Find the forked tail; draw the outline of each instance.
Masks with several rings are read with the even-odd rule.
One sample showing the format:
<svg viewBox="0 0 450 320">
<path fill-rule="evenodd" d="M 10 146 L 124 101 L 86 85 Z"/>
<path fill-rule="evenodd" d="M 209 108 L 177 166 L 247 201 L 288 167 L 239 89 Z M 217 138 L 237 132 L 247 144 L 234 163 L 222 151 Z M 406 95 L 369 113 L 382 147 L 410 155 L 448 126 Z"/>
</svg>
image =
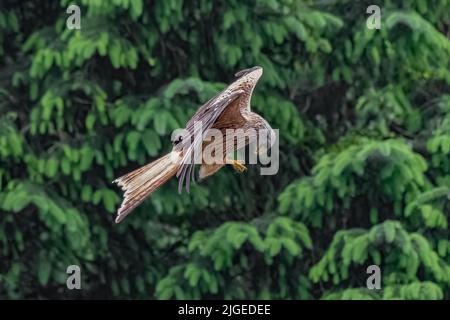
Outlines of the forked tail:
<svg viewBox="0 0 450 320">
<path fill-rule="evenodd" d="M 148 197 L 150 194 L 176 174 L 181 161 L 179 154 L 179 152 L 174 151 L 166 155 L 113 181 L 125 191 L 123 201 L 117 213 L 117 216 L 115 222 L 118 223 L 122 221 L 128 214 Z"/>
</svg>

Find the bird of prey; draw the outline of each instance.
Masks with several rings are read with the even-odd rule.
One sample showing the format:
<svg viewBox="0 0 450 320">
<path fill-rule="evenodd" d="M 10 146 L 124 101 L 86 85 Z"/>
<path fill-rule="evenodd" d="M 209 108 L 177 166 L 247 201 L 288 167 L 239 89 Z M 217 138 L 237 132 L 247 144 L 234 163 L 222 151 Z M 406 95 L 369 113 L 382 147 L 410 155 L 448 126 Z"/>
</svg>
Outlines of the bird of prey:
<svg viewBox="0 0 450 320">
<path fill-rule="evenodd" d="M 268 147 L 272 146 L 276 136 L 267 121 L 259 115 L 250 110 L 250 100 L 254 89 L 263 72 L 262 67 L 257 66 L 243 70 L 234 75 L 238 78 L 221 92 L 201 106 L 187 124 L 183 134 L 175 136 L 172 140 L 173 147 L 170 153 L 148 164 L 113 181 L 125 191 L 123 201 L 117 213 L 115 222 L 118 223 L 122 220 L 147 197 L 159 187 L 175 175 L 179 180 L 179 192 L 181 192 L 185 181 L 188 193 L 190 181 L 194 179 L 194 167 L 197 162 L 192 161 L 195 154 L 200 154 L 211 143 L 215 143 L 206 138 L 210 129 L 218 129 L 226 141 L 225 132 L 229 129 L 242 129 L 242 132 L 254 132 L 245 138 L 244 146 L 256 140 L 255 132 L 257 133 L 262 129 L 269 133 L 268 137 Z M 230 164 L 237 170 L 241 172 L 247 169 L 240 160 L 229 159 L 227 155 L 235 151 L 238 146 L 234 142 L 229 144 L 232 148 L 223 148 L 223 161 L 216 163 L 208 163 L 200 161 L 199 180 L 215 173 L 226 164 Z M 269 149 L 258 145 L 256 151 L 259 155 Z"/>
</svg>

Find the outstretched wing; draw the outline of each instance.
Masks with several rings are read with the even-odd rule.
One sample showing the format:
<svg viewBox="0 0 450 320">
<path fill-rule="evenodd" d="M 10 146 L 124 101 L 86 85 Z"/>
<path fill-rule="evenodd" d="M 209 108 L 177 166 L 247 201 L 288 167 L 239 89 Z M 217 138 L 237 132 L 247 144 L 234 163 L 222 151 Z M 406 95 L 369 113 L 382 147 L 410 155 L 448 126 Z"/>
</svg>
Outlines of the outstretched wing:
<svg viewBox="0 0 450 320">
<path fill-rule="evenodd" d="M 194 168 L 196 160 L 193 156 L 201 156 L 202 143 L 208 132 L 222 112 L 242 95 L 245 91 L 232 86 L 230 86 L 211 99 L 199 108 L 199 109 L 187 124 L 186 129 L 188 131 L 188 135 L 187 139 L 183 139 L 183 143 L 191 142 L 191 144 L 187 147 L 176 176 L 179 178 L 178 192 L 181 193 L 185 178 L 186 180 L 186 188 L 189 193 L 190 181 L 194 179 Z M 201 126 L 197 125 L 201 122 Z"/>
</svg>

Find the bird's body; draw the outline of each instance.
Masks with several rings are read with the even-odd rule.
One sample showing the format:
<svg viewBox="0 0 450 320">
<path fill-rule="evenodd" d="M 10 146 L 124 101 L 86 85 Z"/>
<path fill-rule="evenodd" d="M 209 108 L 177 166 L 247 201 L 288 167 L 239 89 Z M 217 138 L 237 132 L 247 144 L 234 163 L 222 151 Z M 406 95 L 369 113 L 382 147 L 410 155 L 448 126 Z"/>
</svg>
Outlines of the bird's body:
<svg viewBox="0 0 450 320">
<path fill-rule="evenodd" d="M 250 143 L 256 141 L 258 132 L 262 129 L 269 130 L 273 139 L 272 130 L 266 121 L 259 115 L 251 111 L 250 106 L 251 96 L 257 82 L 262 74 L 262 67 L 255 67 L 250 69 L 242 70 L 235 75 L 239 78 L 231 84 L 223 91 L 201 106 L 187 124 L 183 134 L 177 135 L 172 141 L 174 146 L 171 153 L 114 181 L 125 190 L 124 199 L 116 217 L 116 223 L 121 221 L 149 195 L 168 180 L 175 175 L 179 178 L 179 191 L 181 192 L 184 182 L 189 192 L 190 181 L 194 179 L 194 168 L 195 164 L 201 163 L 199 178 L 202 179 L 215 173 L 227 163 L 232 164 L 239 172 L 246 169 L 239 161 L 226 159 L 228 154 Z M 203 154 L 207 149 L 221 152 L 217 157 L 221 160 L 213 163 L 203 160 Z M 231 130 L 239 130 L 245 137 L 242 144 L 236 143 L 236 138 L 226 134 Z M 222 139 L 210 139 L 214 129 L 221 134 Z"/>
</svg>

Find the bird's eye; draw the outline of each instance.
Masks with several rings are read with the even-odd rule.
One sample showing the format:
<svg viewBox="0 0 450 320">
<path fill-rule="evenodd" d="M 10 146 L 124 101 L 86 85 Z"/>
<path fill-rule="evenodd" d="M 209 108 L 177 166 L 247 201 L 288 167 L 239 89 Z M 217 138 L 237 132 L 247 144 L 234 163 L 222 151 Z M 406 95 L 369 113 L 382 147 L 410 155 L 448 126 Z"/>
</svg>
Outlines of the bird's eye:
<svg viewBox="0 0 450 320">
<path fill-rule="evenodd" d="M 178 135 L 180 136 L 175 137 L 173 141 L 174 144 L 176 145 L 180 143 L 183 139 L 182 135 Z"/>
</svg>

